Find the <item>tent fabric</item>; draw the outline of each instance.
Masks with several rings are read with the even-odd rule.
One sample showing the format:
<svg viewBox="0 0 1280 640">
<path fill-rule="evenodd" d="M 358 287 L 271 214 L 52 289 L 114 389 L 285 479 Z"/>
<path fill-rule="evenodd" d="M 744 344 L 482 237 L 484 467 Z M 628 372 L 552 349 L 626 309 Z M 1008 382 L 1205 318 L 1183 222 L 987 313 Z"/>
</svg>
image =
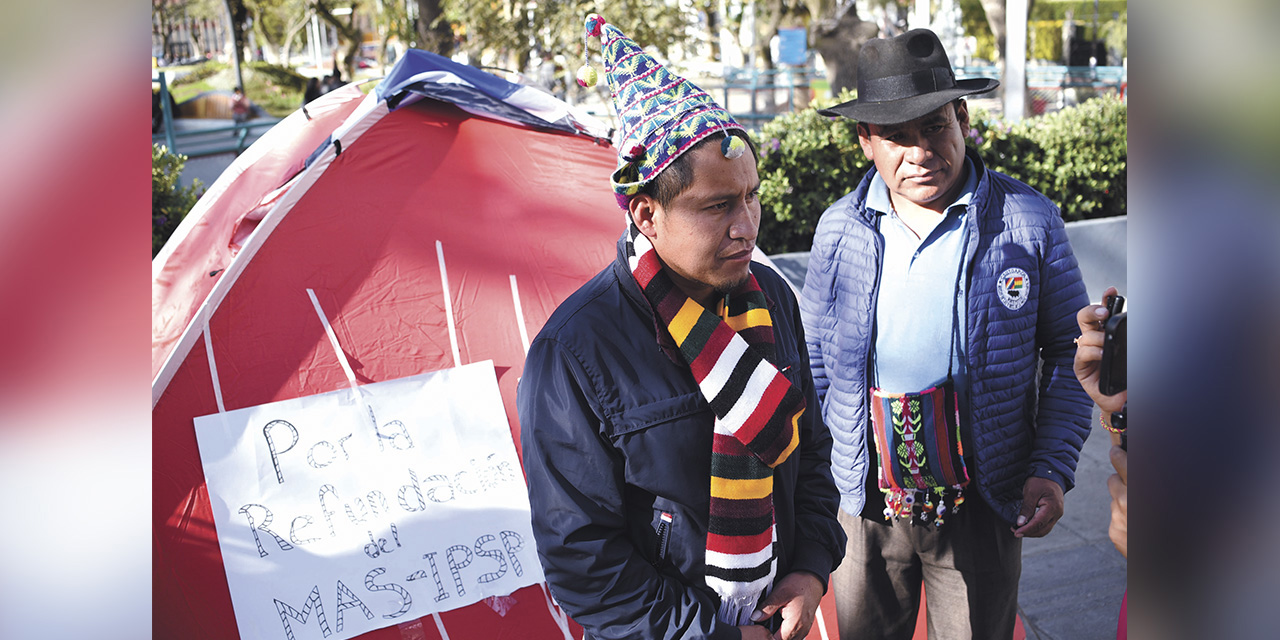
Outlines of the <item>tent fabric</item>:
<svg viewBox="0 0 1280 640">
<path fill-rule="evenodd" d="M 606 139 L 610 132 L 602 125 L 567 104 L 536 88 L 518 85 L 496 77 L 474 67 L 458 63 L 437 54 L 411 49 L 377 88 L 378 95 L 394 108 L 409 95 L 418 95 L 454 104 L 468 112 L 523 125 L 584 134 Z"/>
<path fill-rule="evenodd" d="M 355 109 L 365 97 L 356 85 L 347 85 L 307 105 L 307 115 L 299 110 L 278 123 L 236 159 L 206 191 L 153 261 L 152 332 L 152 377 L 156 376 L 197 310 L 238 250 L 229 240 L 241 216 L 258 205 L 263 195 L 282 186 L 302 169 L 307 158 Z"/>
<path fill-rule="evenodd" d="M 349 385 L 306 292 L 314 290 L 360 383 L 383 381 L 493 359 L 508 421 L 518 448 L 515 386 L 524 364 L 524 336 L 533 336 L 560 301 L 612 260 L 621 220 L 607 187 L 616 153 L 596 138 L 510 124 L 499 116 L 481 118 L 438 100 L 401 101 L 393 112 L 381 98 L 352 91 L 327 95 L 307 106 L 311 120 L 296 112 L 257 142 L 214 184 L 153 264 L 153 627 L 156 637 L 238 638 L 192 420 L 219 411 L 217 395 L 228 410 L 341 389 Z M 451 638 L 564 638 L 563 623 L 578 637 L 579 628 L 556 618 L 543 588 L 534 586 L 488 605 L 482 603 L 441 614 L 438 619 Z M 436 622 L 428 617 L 361 635 L 374 640 L 439 637 Z M 459 357 L 455 362 L 445 309 L 440 254 L 445 261 Z M 205 345 L 206 335 L 217 366 L 217 394 Z"/>
</svg>

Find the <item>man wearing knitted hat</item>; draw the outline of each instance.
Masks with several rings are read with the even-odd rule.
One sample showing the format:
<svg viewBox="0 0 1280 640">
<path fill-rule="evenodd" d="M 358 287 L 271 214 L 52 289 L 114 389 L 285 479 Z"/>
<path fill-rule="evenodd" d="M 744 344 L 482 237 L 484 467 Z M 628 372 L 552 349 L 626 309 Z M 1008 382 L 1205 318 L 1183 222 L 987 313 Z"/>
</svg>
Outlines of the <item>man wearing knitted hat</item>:
<svg viewBox="0 0 1280 640">
<path fill-rule="evenodd" d="M 833 578 L 842 639 L 912 638 L 924 583 L 930 638 L 1011 638 L 1015 629 L 1022 538 L 1047 535 L 1063 512 L 1063 493 L 1071 488 L 1081 446 L 1089 431 L 1090 402 L 1073 375 L 1075 312 L 1088 301 L 1057 206 L 1025 184 L 986 168 L 977 154 L 964 146 L 969 123 L 964 96 L 993 90 L 999 83 L 988 79 L 956 80 L 940 41 L 933 32 L 919 28 L 893 38 L 868 41 L 859 53 L 858 98 L 822 113 L 855 119 L 861 148 L 874 165 L 855 190 L 827 208 L 816 230 L 801 302 L 815 382 L 826 422 L 834 435 L 833 473 L 842 493 L 840 519 L 848 536 L 847 556 Z"/>
<path fill-rule="evenodd" d="M 601 38 L 607 79 L 620 120 L 620 160 L 611 182 L 627 219 L 615 261 L 560 305 L 531 345 L 518 391 L 523 453 L 539 557 L 554 597 L 592 638 L 802 638 L 808 632 L 831 571 L 839 564 L 845 538 L 836 519 L 838 496 L 829 468 L 830 436 L 818 417 L 796 300 L 780 275 L 751 260 L 760 216 L 755 153 L 744 130 L 704 91 L 665 69 L 617 29 L 593 14 L 587 21 L 587 35 Z M 578 77 L 589 85 L 596 73 L 585 67 Z"/>
</svg>

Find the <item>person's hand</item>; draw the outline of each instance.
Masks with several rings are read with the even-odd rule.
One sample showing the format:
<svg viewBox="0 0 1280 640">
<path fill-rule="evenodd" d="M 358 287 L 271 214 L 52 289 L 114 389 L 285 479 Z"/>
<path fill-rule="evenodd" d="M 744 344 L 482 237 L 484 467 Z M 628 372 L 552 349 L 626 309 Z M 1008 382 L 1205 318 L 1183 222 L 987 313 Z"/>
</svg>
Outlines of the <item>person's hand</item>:
<svg viewBox="0 0 1280 640">
<path fill-rule="evenodd" d="M 1109 536 L 1118 551 L 1127 559 L 1127 452 L 1117 445 L 1113 445 L 1110 452 L 1111 461 L 1117 472 L 1108 478 L 1108 488 L 1112 498 Z"/>
<path fill-rule="evenodd" d="M 741 632 L 741 636 L 742 640 L 774 640 L 775 637 L 766 627 L 758 625 L 747 625 L 737 627 Z"/>
<path fill-rule="evenodd" d="M 1127 399 L 1127 390 L 1111 396 L 1103 395 L 1099 390 L 1101 362 L 1104 339 L 1104 327 L 1109 314 L 1105 306 L 1094 304 L 1085 307 L 1078 312 L 1077 320 L 1081 335 L 1077 340 L 1077 347 L 1074 363 L 1074 371 L 1083 388 L 1093 401 L 1106 413 L 1118 411 L 1124 406 Z M 1109 287 L 1104 293 L 1103 298 L 1117 293 L 1116 287 Z"/>
<path fill-rule="evenodd" d="M 1029 477 L 1024 484 L 1022 508 L 1017 520 L 1017 527 L 1012 529 L 1016 537 L 1042 537 L 1048 534 L 1064 513 L 1063 487 L 1053 480 L 1039 477 Z"/>
<path fill-rule="evenodd" d="M 797 571 L 788 574 L 782 578 L 752 617 L 756 621 L 767 619 L 781 610 L 782 623 L 778 633 L 772 637 L 782 640 L 800 640 L 808 634 L 824 591 L 824 586 L 816 575 L 805 571 Z M 744 640 L 748 637 L 744 632 Z"/>
</svg>

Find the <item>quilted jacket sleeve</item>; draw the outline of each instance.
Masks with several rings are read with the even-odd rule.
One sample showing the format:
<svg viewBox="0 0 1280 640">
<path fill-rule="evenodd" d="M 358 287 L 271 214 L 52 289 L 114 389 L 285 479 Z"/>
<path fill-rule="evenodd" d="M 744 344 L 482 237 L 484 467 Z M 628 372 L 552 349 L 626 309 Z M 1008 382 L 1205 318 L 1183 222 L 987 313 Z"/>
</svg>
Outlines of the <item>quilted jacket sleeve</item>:
<svg viewBox="0 0 1280 640">
<path fill-rule="evenodd" d="M 1074 375 L 1073 364 L 1075 349 L 1073 339 L 1079 334 L 1076 319 L 1077 311 L 1088 304 L 1087 292 L 1060 216 L 1048 216 L 1048 229 L 1041 267 L 1043 285 L 1039 291 L 1040 300 L 1036 331 L 1036 340 L 1041 349 L 1042 366 L 1035 437 L 1029 471 L 1031 476 L 1055 479 L 1068 491 L 1074 484 L 1074 471 L 1084 442 L 1090 431 L 1091 402 Z"/>
<path fill-rule="evenodd" d="M 843 557 L 846 545 L 846 535 L 837 518 L 840 499 L 832 474 L 832 436 L 822 417 L 821 408 L 811 385 L 802 385 L 807 405 L 801 425 L 800 466 L 795 494 L 795 507 L 796 549 L 789 569 L 810 571 L 821 579 L 825 587 L 830 573 L 838 567 Z M 803 335 L 797 335 L 801 371 L 809 367 Z M 802 320 L 797 306 L 790 304 L 794 325 L 800 328 Z M 781 295 L 791 296 L 790 290 L 782 289 Z"/>
<path fill-rule="evenodd" d="M 824 404 L 830 381 L 823 353 L 823 345 L 835 344 L 836 313 L 834 308 L 835 298 L 834 293 L 835 281 L 834 257 L 836 241 L 835 235 L 828 229 L 831 225 L 828 216 L 824 215 L 816 232 L 809 258 L 805 282 L 799 301 L 806 344 L 816 396 L 820 407 Z"/>
<path fill-rule="evenodd" d="M 716 605 L 709 596 L 657 571 L 635 548 L 627 534 L 621 460 L 600 434 L 600 411 L 581 364 L 563 343 L 541 337 L 530 348 L 517 397 L 523 452 L 539 558 L 553 594 L 562 607 L 595 638 L 658 639 L 662 638 L 738 640 L 738 629 L 715 620 Z"/>
</svg>

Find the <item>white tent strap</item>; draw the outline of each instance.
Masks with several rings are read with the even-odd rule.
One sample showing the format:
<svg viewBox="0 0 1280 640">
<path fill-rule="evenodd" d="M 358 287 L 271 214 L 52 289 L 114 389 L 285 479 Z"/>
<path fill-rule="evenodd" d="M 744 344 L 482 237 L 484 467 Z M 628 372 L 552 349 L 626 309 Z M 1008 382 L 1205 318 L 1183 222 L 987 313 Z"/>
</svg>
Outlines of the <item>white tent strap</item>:
<svg viewBox="0 0 1280 640">
<path fill-rule="evenodd" d="M 217 407 L 220 414 L 226 413 L 226 411 L 221 389 L 210 335 L 208 311 L 206 310 L 203 326 L 203 333 L 211 379 Z"/>
<path fill-rule="evenodd" d="M 565 640 L 574 640 L 567 624 L 567 614 L 560 610 L 552 598 L 547 585 L 545 582 L 539 584 L 544 596 L 545 602 L 555 622 L 562 632 Z"/>
<path fill-rule="evenodd" d="M 518 288 L 516 275 L 511 274 L 510 279 L 516 319 L 525 355 L 528 355 L 530 344 Z"/>
<path fill-rule="evenodd" d="M 359 397 L 358 384 L 355 375 L 338 341 L 330 323 L 325 315 L 319 302 L 313 290 L 307 287 L 307 293 L 322 324 L 339 362 L 352 388 Z"/>
<path fill-rule="evenodd" d="M 450 640 L 442 620 L 438 612 L 433 612 L 432 615 L 442 640 Z"/>
<path fill-rule="evenodd" d="M 436 246 L 442 283 L 445 309 L 451 349 L 455 368 L 461 365 L 460 354 L 449 283 L 443 249 L 442 242 L 437 239 Z"/>
</svg>

